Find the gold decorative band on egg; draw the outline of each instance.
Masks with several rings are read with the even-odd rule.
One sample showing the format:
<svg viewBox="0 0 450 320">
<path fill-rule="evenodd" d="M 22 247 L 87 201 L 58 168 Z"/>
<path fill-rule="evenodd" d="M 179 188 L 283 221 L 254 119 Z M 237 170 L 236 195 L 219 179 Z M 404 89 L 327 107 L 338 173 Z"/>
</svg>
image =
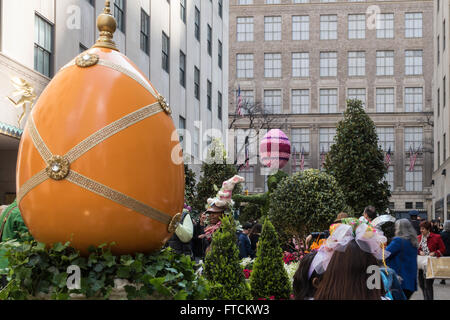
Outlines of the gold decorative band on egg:
<svg viewBox="0 0 450 320">
<path fill-rule="evenodd" d="M 165 98 L 161 95 L 158 95 L 158 99 L 157 97 L 159 103 L 166 114 L 170 115 L 172 114 L 172 110 L 171 109 L 167 103 Z"/>
<path fill-rule="evenodd" d="M 98 55 L 96 54 L 86 52 L 81 54 L 75 59 L 75 62 L 77 66 L 83 68 L 87 68 L 96 65 L 99 61 L 100 59 Z"/>
<path fill-rule="evenodd" d="M 169 233 L 174 233 L 182 221 L 182 215 L 183 214 L 179 213 L 172 218 L 169 224 L 168 229 Z"/>
<path fill-rule="evenodd" d="M 129 127 L 163 111 L 162 106 L 159 101 L 154 103 L 127 115 L 105 127 L 99 130 L 73 148 L 64 156 L 53 155 L 45 143 L 36 127 L 32 113 L 28 121 L 28 128 L 34 145 L 48 166 L 24 183 L 20 188 L 18 194 L 18 204 L 33 189 L 50 178 L 57 181 L 65 179 L 70 182 L 86 190 L 96 194 L 139 213 L 169 226 L 168 230 L 173 230 L 172 234 L 178 226 L 182 218 L 181 214 L 177 215 L 173 217 L 109 187 L 104 185 L 70 169 L 70 165 L 90 150 L 110 137 L 124 130 Z"/>
<path fill-rule="evenodd" d="M 67 159 L 66 157 L 57 155 L 55 155 L 50 158 L 48 167 L 46 168 L 46 172 L 49 177 L 54 180 L 58 181 L 62 180 L 66 178 L 70 171 L 70 163 Z"/>
</svg>

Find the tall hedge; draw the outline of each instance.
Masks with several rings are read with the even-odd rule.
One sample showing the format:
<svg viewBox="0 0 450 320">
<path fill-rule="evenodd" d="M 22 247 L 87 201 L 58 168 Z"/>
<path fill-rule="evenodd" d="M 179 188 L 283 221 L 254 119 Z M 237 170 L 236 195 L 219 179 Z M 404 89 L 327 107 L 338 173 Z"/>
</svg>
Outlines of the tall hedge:
<svg viewBox="0 0 450 320">
<path fill-rule="evenodd" d="M 335 177 L 343 192 L 347 203 L 353 210 L 356 215 L 361 215 L 365 207 L 369 205 L 373 205 L 379 213 L 384 213 L 388 207 L 391 194 L 389 185 L 385 178 L 388 171 L 384 163 L 385 157 L 383 150 L 379 147 L 377 134 L 375 124 L 363 109 L 361 100 L 349 100 L 344 116 L 343 120 L 339 122 L 335 139 L 335 144 L 332 145 L 324 166 L 327 172 Z"/>
<path fill-rule="evenodd" d="M 251 293 L 254 299 L 268 299 L 273 296 L 276 299 L 289 299 L 291 291 L 291 286 L 289 277 L 284 267 L 283 254 L 278 238 L 277 234 L 273 225 L 269 219 L 265 219 L 261 236 L 258 243 L 257 255 L 253 267 L 253 271 L 250 278 Z"/>
<path fill-rule="evenodd" d="M 251 300 L 250 290 L 240 265 L 239 252 L 237 245 L 236 226 L 234 219 L 229 216 L 225 216 L 222 220 L 221 228 L 214 233 L 211 245 L 211 251 L 206 255 L 205 262 L 205 276 L 209 283 L 210 287 L 210 300 Z"/>
<path fill-rule="evenodd" d="M 283 180 L 271 195 L 269 218 L 273 223 L 278 233 L 285 237 L 292 237 L 305 238 L 310 232 L 327 230 L 340 212 L 346 210 L 346 205 L 344 195 L 335 178 L 327 173 L 314 169 L 309 169 L 295 174 Z"/>
</svg>

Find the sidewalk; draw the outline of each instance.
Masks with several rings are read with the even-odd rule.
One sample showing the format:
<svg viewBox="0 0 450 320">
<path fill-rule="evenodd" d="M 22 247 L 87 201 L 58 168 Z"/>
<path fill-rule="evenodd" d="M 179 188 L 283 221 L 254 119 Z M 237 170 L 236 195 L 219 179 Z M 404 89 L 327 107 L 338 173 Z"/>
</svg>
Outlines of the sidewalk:
<svg viewBox="0 0 450 320">
<path fill-rule="evenodd" d="M 450 300 L 450 279 L 446 279 L 446 285 L 443 285 L 439 284 L 441 280 L 437 278 L 434 282 L 434 300 Z M 412 296 L 410 300 L 423 300 L 423 295 L 422 291 L 419 286 L 418 288 L 418 292 L 417 290 Z"/>
</svg>

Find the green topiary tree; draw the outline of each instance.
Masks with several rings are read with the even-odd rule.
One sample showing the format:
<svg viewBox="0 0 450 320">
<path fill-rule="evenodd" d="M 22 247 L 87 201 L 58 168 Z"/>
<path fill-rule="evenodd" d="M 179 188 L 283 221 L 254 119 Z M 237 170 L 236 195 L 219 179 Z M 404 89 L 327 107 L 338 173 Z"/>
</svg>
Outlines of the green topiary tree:
<svg viewBox="0 0 450 320">
<path fill-rule="evenodd" d="M 275 297 L 275 299 L 289 299 L 291 291 L 291 286 L 288 274 L 284 267 L 283 254 L 274 226 L 269 219 L 265 219 L 263 228 L 260 240 L 259 240 L 256 259 L 253 266 L 253 271 L 250 278 L 251 293 L 254 299 Z"/>
<path fill-rule="evenodd" d="M 250 290 L 244 276 L 243 271 L 240 265 L 239 252 L 237 247 L 236 226 L 234 219 L 230 216 L 225 216 L 222 220 L 221 228 L 214 233 L 211 245 L 211 250 L 206 256 L 205 261 L 204 274 L 210 285 L 210 300 L 251 300 Z"/>
<path fill-rule="evenodd" d="M 213 140 L 213 141 L 208 151 L 207 159 L 203 164 L 201 170 L 202 176 L 197 186 L 197 195 L 192 205 L 194 209 L 199 212 L 204 211 L 207 204 L 207 199 L 215 196 L 221 187 L 223 182 L 238 174 L 236 167 L 232 164 L 226 164 L 226 152 L 222 143 L 218 140 Z M 240 185 L 236 185 L 235 189 L 233 190 L 233 194 L 239 194 L 242 188 Z"/>
<path fill-rule="evenodd" d="M 335 219 L 339 212 L 346 210 L 345 198 L 334 177 L 324 172 L 314 169 L 309 169 L 295 174 L 283 180 L 272 194 L 270 203 L 269 218 L 273 223 L 282 240 L 288 240 L 295 236 L 298 240 L 304 238 L 312 232 L 327 230 L 329 226 Z"/>
<path fill-rule="evenodd" d="M 362 102 L 358 100 L 349 100 L 347 109 L 344 114 L 344 119 L 339 122 L 335 142 L 336 142 L 331 148 L 324 165 L 326 172 L 335 177 L 343 192 L 348 206 L 352 208 L 356 215 L 361 215 L 365 207 L 369 205 L 373 205 L 379 213 L 384 213 L 388 207 L 391 194 L 388 182 L 384 179 L 387 173 L 387 169 L 384 162 L 384 154 L 381 148 L 379 147 L 375 124 L 366 113 L 362 106 Z"/>
</svg>

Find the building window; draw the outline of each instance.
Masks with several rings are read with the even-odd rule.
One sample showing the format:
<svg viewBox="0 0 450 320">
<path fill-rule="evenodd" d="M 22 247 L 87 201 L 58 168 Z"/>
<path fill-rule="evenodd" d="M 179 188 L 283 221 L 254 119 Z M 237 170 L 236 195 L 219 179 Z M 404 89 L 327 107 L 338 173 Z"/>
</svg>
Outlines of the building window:
<svg viewBox="0 0 450 320">
<path fill-rule="evenodd" d="M 405 37 L 408 38 L 422 38 L 423 28 L 423 17 L 422 13 L 405 13 Z"/>
<path fill-rule="evenodd" d="M 423 110 L 423 88 L 419 87 L 417 88 L 405 88 L 405 112 L 422 112 Z"/>
<path fill-rule="evenodd" d="M 264 63 L 265 77 L 268 78 L 275 78 L 273 77 L 280 78 L 281 76 L 281 54 L 277 53 L 267 53 L 264 55 L 265 59 Z"/>
<path fill-rule="evenodd" d="M 207 28 L 207 47 L 208 53 L 211 57 L 212 53 L 212 29 L 210 25 L 208 23 Z"/>
<path fill-rule="evenodd" d="M 170 43 L 169 38 L 163 31 L 162 36 L 162 67 L 168 74 L 170 71 Z"/>
<path fill-rule="evenodd" d="M 185 87 L 186 83 L 186 56 L 181 50 L 180 52 L 180 67 L 179 65 L 180 71 L 180 85 L 183 87 Z"/>
<path fill-rule="evenodd" d="M 320 128 L 319 133 L 320 148 L 320 152 L 321 154 L 329 152 L 331 147 L 334 143 L 334 139 L 336 135 L 336 128 Z"/>
<path fill-rule="evenodd" d="M 117 22 L 117 28 L 124 33 L 125 33 L 125 0 L 114 0 L 114 16 Z"/>
<path fill-rule="evenodd" d="M 320 55 L 320 76 L 323 77 L 336 77 L 337 75 L 337 52 L 321 52 Z"/>
<path fill-rule="evenodd" d="M 301 154 L 302 150 L 306 153 L 310 153 L 310 129 L 306 128 L 294 128 L 292 129 L 291 130 L 291 141 L 293 149 L 297 154 Z"/>
<path fill-rule="evenodd" d="M 438 169 L 441 163 L 441 159 L 440 154 L 441 156 L 440 149 L 440 141 L 438 141 L 437 144 L 437 157 Z"/>
<path fill-rule="evenodd" d="M 291 102 L 292 106 L 292 113 L 297 114 L 307 114 L 309 113 L 310 103 L 310 96 L 309 89 L 293 89 L 292 92 Z"/>
<path fill-rule="evenodd" d="M 405 209 L 413 209 L 413 202 L 405 202 Z"/>
<path fill-rule="evenodd" d="M 336 40 L 337 38 L 337 15 L 321 15 L 320 18 L 320 39 L 323 40 Z"/>
<path fill-rule="evenodd" d="M 218 41 L 218 65 L 220 69 L 222 69 L 223 59 L 223 46 L 221 41 L 219 39 Z"/>
<path fill-rule="evenodd" d="M 237 54 L 237 65 L 236 63 L 237 69 L 237 78 L 253 78 L 253 54 Z"/>
<path fill-rule="evenodd" d="M 409 165 L 407 166 L 406 167 L 406 175 L 405 173 L 406 179 L 405 190 L 409 192 L 419 192 L 423 191 L 422 180 L 422 166 L 420 166 L 416 165 L 412 171 L 408 170 L 410 169 Z"/>
<path fill-rule="evenodd" d="M 266 113 L 273 114 L 280 114 L 282 110 L 281 90 L 264 90 L 264 108 Z"/>
<path fill-rule="evenodd" d="M 238 17 L 237 20 L 237 40 L 238 42 L 247 41 L 253 41 L 253 31 L 254 33 L 253 17 Z"/>
<path fill-rule="evenodd" d="M 438 34 L 437 39 L 437 65 L 439 65 L 440 61 L 440 38 Z"/>
<path fill-rule="evenodd" d="M 324 114 L 329 113 L 337 113 L 338 111 L 338 100 L 337 89 L 321 89 L 320 92 L 320 113 Z"/>
<path fill-rule="evenodd" d="M 376 91 L 376 112 L 394 112 L 395 101 L 394 100 L 394 88 L 377 88 Z"/>
<path fill-rule="evenodd" d="M 222 18 L 223 14 L 223 0 L 218 0 L 218 13 L 220 18 Z"/>
<path fill-rule="evenodd" d="M 424 209 L 424 203 L 422 202 L 416 202 L 416 209 Z"/>
<path fill-rule="evenodd" d="M 348 53 L 348 75 L 351 76 L 365 76 L 365 52 L 363 51 L 353 51 Z"/>
<path fill-rule="evenodd" d="M 390 152 L 395 152 L 395 128 L 393 127 L 377 127 L 378 143 L 379 147 L 385 152 L 392 151 Z"/>
<path fill-rule="evenodd" d="M 186 0 L 180 0 L 180 17 L 183 22 L 186 23 Z"/>
<path fill-rule="evenodd" d="M 365 39 L 366 19 L 366 15 L 364 14 L 352 14 L 348 16 L 348 38 L 351 39 Z"/>
<path fill-rule="evenodd" d="M 423 145 L 423 128 L 421 127 L 407 127 L 404 129 L 405 141 L 405 152 L 410 152 L 411 150 L 415 152 L 420 149 Z"/>
<path fill-rule="evenodd" d="M 292 77 L 296 78 L 303 77 L 309 77 L 309 53 L 305 52 L 303 53 L 292 53 Z"/>
<path fill-rule="evenodd" d="M 292 16 L 292 40 L 309 40 L 309 16 Z"/>
<path fill-rule="evenodd" d="M 86 51 L 87 50 L 89 49 L 84 45 L 81 43 L 79 43 L 79 53 L 82 53 Z"/>
<path fill-rule="evenodd" d="M 212 111 L 212 84 L 208 79 L 207 81 L 207 106 L 208 110 Z"/>
<path fill-rule="evenodd" d="M 270 17 L 264 17 L 264 29 L 265 41 L 277 41 L 281 40 L 281 17 L 279 16 L 274 16 Z"/>
<path fill-rule="evenodd" d="M 245 179 L 244 184 L 244 190 L 249 192 L 253 192 L 255 191 L 254 186 L 254 167 L 251 167 L 247 168 L 243 168 L 240 172 L 239 174 Z"/>
<path fill-rule="evenodd" d="M 253 0 L 238 0 L 238 4 L 241 5 L 251 5 L 253 4 Z"/>
<path fill-rule="evenodd" d="M 140 40 L 140 44 L 141 50 L 145 52 L 148 56 L 149 52 L 149 47 L 150 27 L 150 18 L 148 14 L 142 9 L 141 10 L 141 25 Z"/>
<path fill-rule="evenodd" d="M 200 27 L 200 12 L 198 8 L 196 6 L 195 9 L 195 28 L 194 32 L 195 34 L 195 38 L 200 41 L 201 28 Z"/>
<path fill-rule="evenodd" d="M 379 13 L 381 14 L 377 14 L 376 28 L 377 30 L 376 35 L 377 33 L 377 38 L 394 38 L 394 14 L 387 14 Z"/>
<path fill-rule="evenodd" d="M 183 149 L 185 149 L 184 136 L 186 128 L 186 120 L 184 117 L 180 116 L 179 119 L 179 128 L 178 133 L 179 131 L 179 136 L 180 144 L 181 144 Z"/>
<path fill-rule="evenodd" d="M 390 191 L 394 191 L 394 167 L 392 166 L 390 166 L 386 175 L 385 176 L 385 181 L 388 182 Z"/>
<path fill-rule="evenodd" d="M 250 109 L 254 107 L 254 91 L 252 90 L 241 90 L 242 108 L 241 110 L 244 115 L 248 113 L 248 109 L 250 108 Z M 238 101 L 238 92 L 236 92 L 236 101 Z"/>
<path fill-rule="evenodd" d="M 446 134 L 444 132 L 443 137 L 443 157 L 444 163 L 447 159 L 446 151 L 447 145 L 446 138 Z"/>
<path fill-rule="evenodd" d="M 200 70 L 196 67 L 194 67 L 194 95 L 197 100 L 200 100 Z"/>
<path fill-rule="evenodd" d="M 422 59 L 423 55 L 423 51 L 421 50 L 406 50 L 405 53 L 405 74 L 408 75 L 421 75 L 423 74 L 422 69 L 423 63 Z"/>
<path fill-rule="evenodd" d="M 223 100 L 222 94 L 219 90 L 218 92 L 218 119 L 221 120 L 222 120 L 222 115 L 223 103 L 222 99 Z"/>
<path fill-rule="evenodd" d="M 35 14 L 35 32 L 34 55 L 34 69 L 44 75 L 48 77 L 52 77 L 52 63 L 53 31 L 53 26 L 39 16 Z"/>
<path fill-rule="evenodd" d="M 445 108 L 446 104 L 446 77 L 444 77 L 443 80 L 443 109 Z"/>
<path fill-rule="evenodd" d="M 376 56 L 376 60 L 377 76 L 392 76 L 394 73 L 394 51 L 377 51 Z"/>
<path fill-rule="evenodd" d="M 348 98 L 349 100 L 356 99 L 361 101 L 363 105 L 364 108 L 366 104 L 366 89 L 364 88 L 349 88 L 348 91 Z"/>
<path fill-rule="evenodd" d="M 268 4 L 280 4 L 280 1 L 282 0 L 265 0 L 265 3 Z"/>
</svg>

